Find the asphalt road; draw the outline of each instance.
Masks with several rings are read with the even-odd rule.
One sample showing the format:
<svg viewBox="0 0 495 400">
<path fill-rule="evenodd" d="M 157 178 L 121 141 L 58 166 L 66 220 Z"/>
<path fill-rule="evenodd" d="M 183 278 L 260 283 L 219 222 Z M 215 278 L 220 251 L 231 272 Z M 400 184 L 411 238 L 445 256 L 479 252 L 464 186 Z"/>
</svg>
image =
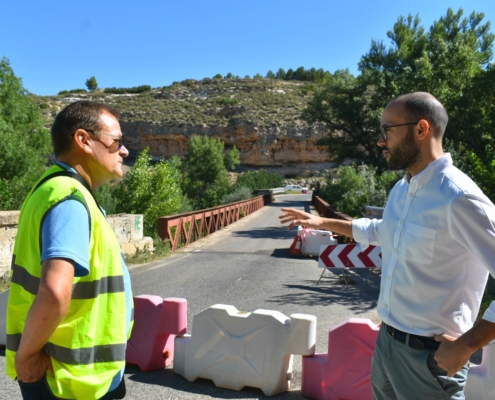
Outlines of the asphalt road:
<svg viewBox="0 0 495 400">
<path fill-rule="evenodd" d="M 351 317 L 368 318 L 376 323 L 380 322 L 375 309 L 379 291 L 379 272 L 357 270 L 353 275 L 357 283 L 348 287 L 338 283 L 335 274 L 326 271 L 320 283 L 316 285 L 323 269 L 317 268 L 317 258 L 295 258 L 290 256 L 288 249 L 295 235 L 295 230 L 290 230 L 279 224 L 280 207 L 295 207 L 311 211 L 310 195 L 279 195 L 276 202 L 178 253 L 174 254 L 166 259 L 143 265 L 130 267 L 134 295 L 151 294 L 163 297 L 182 297 L 188 300 L 188 327 L 191 332 L 193 315 L 214 304 L 228 304 L 244 311 L 253 311 L 260 308 L 279 311 L 288 316 L 295 313 L 311 314 L 317 316 L 317 353 L 323 353 L 327 350 L 328 332 L 331 327 Z M 211 381 L 201 379 L 191 383 L 173 372 L 172 368 L 144 373 L 134 366 L 127 366 L 126 371 L 127 399 L 204 399 L 208 398 L 231 399 L 258 399 L 267 397 L 258 389 L 246 388 L 239 392 L 217 388 Z M 0 359 L 0 399 L 21 399 L 16 383 L 10 381 L 5 374 L 5 358 L 2 350 Z M 290 390 L 273 398 L 282 399 L 304 399 L 300 392 L 301 376 L 301 356 L 295 356 Z"/>
</svg>

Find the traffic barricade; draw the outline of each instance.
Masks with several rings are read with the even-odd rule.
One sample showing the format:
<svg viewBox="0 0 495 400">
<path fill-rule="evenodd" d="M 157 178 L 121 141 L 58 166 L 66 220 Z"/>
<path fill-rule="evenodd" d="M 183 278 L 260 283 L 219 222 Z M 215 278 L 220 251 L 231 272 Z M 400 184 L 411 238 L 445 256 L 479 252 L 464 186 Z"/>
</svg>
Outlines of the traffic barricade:
<svg viewBox="0 0 495 400">
<path fill-rule="evenodd" d="M 134 325 L 131 336 L 127 344 L 126 357 L 126 363 L 137 365 L 141 371 L 149 371 L 162 369 L 171 364 L 174 358 L 174 340 L 176 335 L 187 333 L 187 303 L 186 299 L 180 298 L 168 298 L 164 299 L 158 296 L 148 295 L 134 296 Z"/>
<path fill-rule="evenodd" d="M 370 374 L 371 376 L 371 362 L 379 329 L 378 325 L 374 324 L 368 319 L 351 318 L 331 328 L 328 335 L 328 354 L 318 354 L 308 357 L 303 357 L 302 368 L 302 382 L 301 391 L 303 395 L 320 400 L 337 400 L 341 399 L 352 400 L 372 400 Z"/>
<path fill-rule="evenodd" d="M 382 247 L 370 245 L 364 252 L 358 244 L 353 243 L 351 244 L 342 244 L 323 246 L 320 247 L 320 253 L 318 263 L 318 267 L 323 269 L 317 284 L 319 283 L 323 275 L 327 269 L 335 269 L 372 268 L 381 268 L 382 263 L 381 248 Z"/>
<path fill-rule="evenodd" d="M 216 386 L 228 389 L 239 390 L 246 386 L 260 388 L 267 397 L 278 394 L 288 390 L 292 374 L 292 354 L 307 355 L 314 355 L 316 335 L 316 316 L 302 314 L 294 314 L 288 317 L 277 311 L 259 309 L 253 312 L 238 311 L 234 306 L 217 304 L 195 315 L 193 320 L 192 335 L 176 336 L 175 344 L 174 372 L 192 382 L 198 378 L 212 379 Z"/>
</svg>

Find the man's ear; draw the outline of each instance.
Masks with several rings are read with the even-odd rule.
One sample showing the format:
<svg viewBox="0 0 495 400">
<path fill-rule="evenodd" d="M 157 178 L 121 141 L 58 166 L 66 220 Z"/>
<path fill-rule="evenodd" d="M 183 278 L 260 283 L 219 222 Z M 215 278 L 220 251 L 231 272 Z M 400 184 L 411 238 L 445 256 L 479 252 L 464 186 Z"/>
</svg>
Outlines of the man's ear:
<svg viewBox="0 0 495 400">
<path fill-rule="evenodd" d="M 418 123 L 418 128 L 419 126 L 418 133 L 418 138 L 421 140 L 425 139 L 431 131 L 431 129 L 430 125 L 428 121 L 424 119 L 421 119 Z"/>
<path fill-rule="evenodd" d="M 79 129 L 75 132 L 74 137 L 74 146 L 75 146 L 79 149 L 85 153 L 90 153 L 91 151 L 91 138 L 88 132 L 83 129 Z"/>
</svg>

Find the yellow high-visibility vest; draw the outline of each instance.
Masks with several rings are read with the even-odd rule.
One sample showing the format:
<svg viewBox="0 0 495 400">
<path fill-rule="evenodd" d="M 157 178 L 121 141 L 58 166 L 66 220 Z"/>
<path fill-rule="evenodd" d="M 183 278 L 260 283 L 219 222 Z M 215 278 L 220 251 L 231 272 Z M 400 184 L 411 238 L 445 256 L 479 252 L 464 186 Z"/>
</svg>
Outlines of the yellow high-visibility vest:
<svg viewBox="0 0 495 400">
<path fill-rule="evenodd" d="M 52 207 L 70 198 L 81 202 L 88 210 L 90 229 L 89 253 L 90 257 L 90 270 L 87 276 L 74 278 L 72 296 L 68 312 L 45 346 L 44 351 L 50 355 L 54 369 L 54 375 L 48 370 L 47 379 L 50 388 L 55 396 L 65 399 L 98 399 L 107 393 L 116 374 L 124 367 L 127 337 L 126 320 L 126 302 L 120 248 L 117 238 L 90 192 L 80 182 L 70 177 L 60 176 L 48 180 L 29 194 L 21 209 L 11 271 L 11 284 L 7 312 L 6 331 L 7 335 L 6 358 L 6 372 L 13 380 L 17 376 L 14 363 L 16 352 L 19 346 L 28 312 L 36 296 L 41 276 L 40 252 L 41 228 L 44 216 Z M 54 165 L 39 180 L 64 169 Z"/>
</svg>

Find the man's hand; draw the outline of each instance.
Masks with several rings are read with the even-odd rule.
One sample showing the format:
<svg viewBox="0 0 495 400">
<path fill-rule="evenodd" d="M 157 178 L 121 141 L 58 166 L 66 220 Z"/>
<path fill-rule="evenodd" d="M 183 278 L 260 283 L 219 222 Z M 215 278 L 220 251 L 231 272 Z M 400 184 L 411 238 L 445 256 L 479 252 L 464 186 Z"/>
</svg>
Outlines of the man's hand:
<svg viewBox="0 0 495 400">
<path fill-rule="evenodd" d="M 439 367 L 447 371 L 448 377 L 453 377 L 468 361 L 473 352 L 471 352 L 468 348 L 464 346 L 453 337 L 443 334 L 445 335 L 436 335 L 434 338 L 437 342 L 441 342 L 440 346 L 436 352 L 434 357 Z"/>
<path fill-rule="evenodd" d="M 307 213 L 303 211 L 291 208 L 280 208 L 285 213 L 280 216 L 279 217 L 281 225 L 290 222 L 288 228 L 292 228 L 293 226 L 300 225 L 311 228 L 318 229 L 323 225 L 323 218 L 318 216 Z"/>
<path fill-rule="evenodd" d="M 325 218 L 292 208 L 281 208 L 282 212 L 285 212 L 279 218 L 281 224 L 289 223 L 288 227 L 289 229 L 297 225 L 301 225 L 305 227 L 321 230 L 327 230 L 341 234 L 352 238 L 352 221 Z"/>
<path fill-rule="evenodd" d="M 37 353 L 30 357 L 23 358 L 17 354 L 15 361 L 15 365 L 17 376 L 18 381 L 25 382 L 23 383 L 35 382 L 41 379 L 46 375 L 49 369 L 53 374 L 53 368 L 50 356 L 42 351 Z"/>
<path fill-rule="evenodd" d="M 495 338 L 495 324 L 481 318 L 472 328 L 457 339 L 447 335 L 436 335 L 433 339 L 441 343 L 439 348 L 436 352 L 434 357 L 440 367 L 447 371 L 450 378 L 465 365 L 473 353 L 475 352 Z"/>
</svg>

